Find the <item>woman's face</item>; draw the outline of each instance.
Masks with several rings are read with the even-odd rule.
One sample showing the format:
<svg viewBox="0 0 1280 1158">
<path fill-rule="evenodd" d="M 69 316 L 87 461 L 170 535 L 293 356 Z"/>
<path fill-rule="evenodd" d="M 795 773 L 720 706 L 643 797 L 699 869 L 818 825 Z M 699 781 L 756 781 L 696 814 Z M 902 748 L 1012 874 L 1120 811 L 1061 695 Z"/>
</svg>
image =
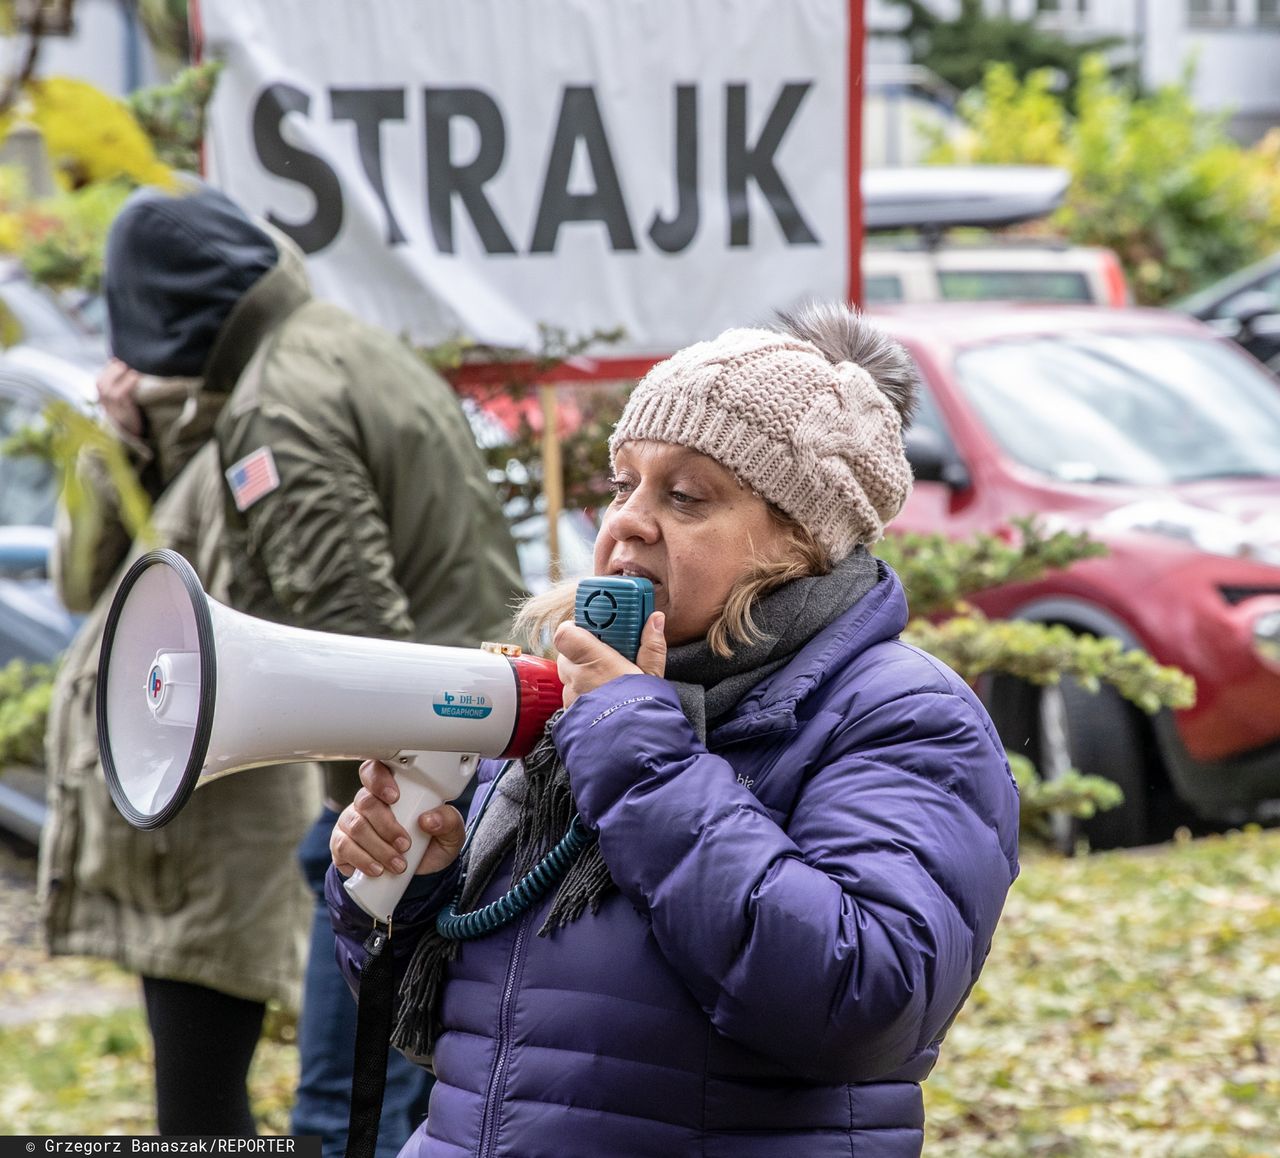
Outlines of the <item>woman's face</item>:
<svg viewBox="0 0 1280 1158">
<path fill-rule="evenodd" d="M 615 456 L 614 500 L 607 510 L 595 547 L 595 572 L 599 575 L 637 575 L 653 581 L 655 609 L 666 613 L 666 640 L 673 646 L 702 638 L 716 619 L 733 585 L 757 563 L 784 558 L 788 539 L 763 500 L 741 484 L 730 471 L 711 458 L 685 447 L 653 441 L 632 441 L 619 446 Z"/>
</svg>

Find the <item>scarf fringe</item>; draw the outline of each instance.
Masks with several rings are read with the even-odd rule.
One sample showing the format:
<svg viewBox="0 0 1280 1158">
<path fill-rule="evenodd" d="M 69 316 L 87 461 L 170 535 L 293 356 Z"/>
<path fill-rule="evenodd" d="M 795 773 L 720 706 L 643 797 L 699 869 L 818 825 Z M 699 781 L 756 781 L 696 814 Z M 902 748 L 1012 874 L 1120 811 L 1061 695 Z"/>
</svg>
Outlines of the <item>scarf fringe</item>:
<svg viewBox="0 0 1280 1158">
<path fill-rule="evenodd" d="M 422 935 L 408 966 L 399 991 L 399 1000 L 390 1038 L 393 1047 L 414 1058 L 429 1058 L 440 1032 L 440 998 L 446 966 L 457 958 L 460 942 L 441 937 L 433 923 Z"/>
<path fill-rule="evenodd" d="M 526 793 L 515 836 L 512 883 L 519 882 L 564 835 L 577 812 L 566 771 L 551 740 L 551 728 L 562 712 L 552 718 L 532 753 L 523 761 Z M 396 1049 L 418 1058 L 429 1057 L 441 1030 L 440 1003 L 446 966 L 457 958 L 461 942 L 443 937 L 433 923 L 422 935 L 403 979 L 391 1040 Z M 545 936 L 581 917 L 589 908 L 594 914 L 604 897 L 615 887 L 595 841 L 582 851 L 555 891 L 551 907 L 537 935 Z M 464 849 L 463 880 L 454 908 L 458 914 L 472 911 L 491 881 L 492 870 L 472 876 Z"/>
<path fill-rule="evenodd" d="M 597 840 L 585 848 L 567 874 L 556 894 L 547 916 L 539 931 L 539 936 L 544 936 L 577 920 L 589 908 L 594 915 L 603 900 L 616 886 L 600 851 Z"/>
</svg>

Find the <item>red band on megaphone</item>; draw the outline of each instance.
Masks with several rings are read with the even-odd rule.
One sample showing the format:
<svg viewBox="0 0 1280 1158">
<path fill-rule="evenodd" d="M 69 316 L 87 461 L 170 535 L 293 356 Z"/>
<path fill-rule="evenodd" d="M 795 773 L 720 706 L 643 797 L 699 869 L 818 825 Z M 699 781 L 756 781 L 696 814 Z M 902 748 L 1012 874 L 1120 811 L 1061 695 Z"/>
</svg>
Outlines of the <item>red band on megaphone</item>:
<svg viewBox="0 0 1280 1158">
<path fill-rule="evenodd" d="M 551 715 L 562 706 L 563 688 L 554 661 L 534 656 L 507 656 L 516 674 L 518 699 L 515 725 L 510 742 L 502 757 L 522 757 L 530 751 L 542 734 L 546 724 Z"/>
</svg>

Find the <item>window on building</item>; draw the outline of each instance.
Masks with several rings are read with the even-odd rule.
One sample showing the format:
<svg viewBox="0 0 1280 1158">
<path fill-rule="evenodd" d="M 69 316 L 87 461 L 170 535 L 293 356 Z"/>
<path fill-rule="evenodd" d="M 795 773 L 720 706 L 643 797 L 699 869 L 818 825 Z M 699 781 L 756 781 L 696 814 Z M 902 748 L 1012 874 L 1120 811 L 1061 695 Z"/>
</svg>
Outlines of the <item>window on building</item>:
<svg viewBox="0 0 1280 1158">
<path fill-rule="evenodd" d="M 72 12 L 74 0 L 17 0 L 15 13 L 17 26 L 20 31 L 26 33 L 35 31 L 37 16 L 39 17 L 39 32 L 48 35 L 69 35 L 73 30 Z"/>
<path fill-rule="evenodd" d="M 1036 9 L 1038 15 L 1046 17 L 1052 23 L 1078 22 L 1087 17 L 1091 6 L 1090 0 L 1037 0 Z"/>
<path fill-rule="evenodd" d="M 1217 27 L 1234 24 L 1236 20 L 1238 5 L 1236 0 L 1188 0 L 1187 6 L 1188 24 L 1195 27 Z"/>
<path fill-rule="evenodd" d="M 1257 16 L 1259 24 L 1272 27 L 1280 27 L 1280 0 L 1257 0 Z"/>
</svg>

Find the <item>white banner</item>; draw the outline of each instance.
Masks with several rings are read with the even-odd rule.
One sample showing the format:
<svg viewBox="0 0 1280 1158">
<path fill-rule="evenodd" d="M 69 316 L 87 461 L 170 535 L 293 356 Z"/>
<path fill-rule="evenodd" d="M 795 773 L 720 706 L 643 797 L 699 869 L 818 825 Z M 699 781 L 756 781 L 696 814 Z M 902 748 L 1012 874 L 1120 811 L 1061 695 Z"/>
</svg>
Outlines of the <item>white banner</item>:
<svg viewBox="0 0 1280 1158">
<path fill-rule="evenodd" d="M 366 318 L 426 344 L 461 337 L 537 351 L 541 323 L 576 336 L 621 327 L 626 340 L 606 352 L 610 358 L 662 355 L 731 326 L 767 321 L 775 310 L 809 298 L 846 297 L 850 273 L 850 78 L 851 0 L 298 0 L 199 0 L 198 19 L 204 54 L 226 60 L 210 112 L 207 159 L 210 178 L 245 207 L 290 234 L 305 250 L 316 291 Z"/>
</svg>

